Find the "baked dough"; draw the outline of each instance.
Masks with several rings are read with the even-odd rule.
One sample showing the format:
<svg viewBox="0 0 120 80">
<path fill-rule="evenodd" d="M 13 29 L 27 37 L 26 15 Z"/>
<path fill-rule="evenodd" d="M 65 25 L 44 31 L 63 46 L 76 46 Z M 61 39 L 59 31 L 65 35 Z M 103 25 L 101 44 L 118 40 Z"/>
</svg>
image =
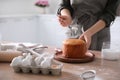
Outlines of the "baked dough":
<svg viewBox="0 0 120 80">
<path fill-rule="evenodd" d="M 86 45 L 85 41 L 84 41 L 80 39 L 67 39 L 63 41 L 63 45 L 62 49 L 63 53 L 62 55 L 66 58 L 80 59 L 81 57 L 81 59 L 86 57 L 86 54 L 85 56 L 87 49 Z"/>
</svg>

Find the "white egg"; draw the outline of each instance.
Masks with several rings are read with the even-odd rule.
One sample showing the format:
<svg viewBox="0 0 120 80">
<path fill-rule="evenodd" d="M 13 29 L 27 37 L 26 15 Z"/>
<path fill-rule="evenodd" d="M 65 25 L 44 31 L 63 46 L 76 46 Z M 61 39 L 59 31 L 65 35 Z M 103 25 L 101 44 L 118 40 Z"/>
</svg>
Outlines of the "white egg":
<svg viewBox="0 0 120 80">
<path fill-rule="evenodd" d="M 44 57 L 44 59 L 41 63 L 41 67 L 44 68 L 49 68 L 51 65 L 51 61 L 52 59 L 48 57 Z"/>
<path fill-rule="evenodd" d="M 14 58 L 13 59 L 10 65 L 11 66 L 21 66 L 21 63 L 23 59 L 23 56 L 19 56 Z"/>
<path fill-rule="evenodd" d="M 23 59 L 22 62 L 22 66 L 28 67 L 31 66 L 32 59 L 33 59 L 32 55 L 30 55 L 30 53 L 26 56 L 27 57 Z"/>
<path fill-rule="evenodd" d="M 38 66 L 40 66 L 41 62 L 45 59 L 43 57 L 39 56 L 40 57 L 36 57 L 34 61 L 36 62 L 34 63 Z"/>
</svg>

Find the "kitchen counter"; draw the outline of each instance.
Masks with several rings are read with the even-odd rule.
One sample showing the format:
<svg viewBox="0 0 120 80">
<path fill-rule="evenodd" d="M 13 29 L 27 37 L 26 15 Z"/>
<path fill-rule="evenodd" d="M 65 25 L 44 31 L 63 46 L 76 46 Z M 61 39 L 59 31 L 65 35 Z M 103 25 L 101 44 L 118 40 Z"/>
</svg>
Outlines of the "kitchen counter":
<svg viewBox="0 0 120 80">
<path fill-rule="evenodd" d="M 63 63 L 64 66 L 63 66 L 61 75 L 57 76 L 49 75 L 38 74 L 26 73 L 15 73 L 11 67 L 10 68 L 10 63 L 0 63 L 0 80 L 82 80 L 79 77 L 79 75 L 83 72 L 87 70 L 96 70 L 96 76 L 95 80 L 120 80 L 120 61 L 110 61 L 101 59 L 101 57 L 100 52 L 95 51 L 91 51 L 95 54 L 95 60 L 91 62 L 85 63 L 79 63 L 75 64 L 67 63 Z"/>
</svg>

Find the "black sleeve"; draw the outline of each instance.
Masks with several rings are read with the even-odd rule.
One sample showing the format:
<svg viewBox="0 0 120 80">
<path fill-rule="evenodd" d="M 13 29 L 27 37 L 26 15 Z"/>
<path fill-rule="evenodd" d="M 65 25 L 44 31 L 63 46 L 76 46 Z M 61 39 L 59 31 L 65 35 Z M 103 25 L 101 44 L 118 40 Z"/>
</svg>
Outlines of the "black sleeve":
<svg viewBox="0 0 120 80">
<path fill-rule="evenodd" d="M 61 15 L 60 14 L 62 9 L 68 9 L 70 11 L 71 15 L 72 16 L 73 16 L 73 12 L 74 12 L 72 7 L 71 4 L 70 0 L 62 0 L 62 3 L 61 3 L 59 8 L 57 12 L 57 14 Z"/>
<path fill-rule="evenodd" d="M 110 26 L 111 22 L 114 21 L 116 15 L 116 11 L 119 3 L 120 1 L 120 0 L 109 0 L 107 4 L 105 9 L 104 9 L 103 13 L 100 18 L 101 19 L 105 21 L 107 27 Z"/>
</svg>

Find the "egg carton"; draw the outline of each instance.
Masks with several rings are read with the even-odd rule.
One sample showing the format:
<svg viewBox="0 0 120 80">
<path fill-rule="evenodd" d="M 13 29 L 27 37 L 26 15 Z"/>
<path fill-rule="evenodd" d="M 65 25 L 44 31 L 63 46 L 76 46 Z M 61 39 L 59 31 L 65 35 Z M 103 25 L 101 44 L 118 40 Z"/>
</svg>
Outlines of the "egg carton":
<svg viewBox="0 0 120 80">
<path fill-rule="evenodd" d="M 49 75 L 47 74 L 54 75 L 60 75 L 62 71 L 62 68 L 63 64 L 58 62 L 54 62 L 49 68 L 43 68 L 35 66 L 24 67 L 22 66 L 10 66 L 13 68 L 14 72 L 19 73 L 27 73 L 40 74 Z"/>
</svg>

